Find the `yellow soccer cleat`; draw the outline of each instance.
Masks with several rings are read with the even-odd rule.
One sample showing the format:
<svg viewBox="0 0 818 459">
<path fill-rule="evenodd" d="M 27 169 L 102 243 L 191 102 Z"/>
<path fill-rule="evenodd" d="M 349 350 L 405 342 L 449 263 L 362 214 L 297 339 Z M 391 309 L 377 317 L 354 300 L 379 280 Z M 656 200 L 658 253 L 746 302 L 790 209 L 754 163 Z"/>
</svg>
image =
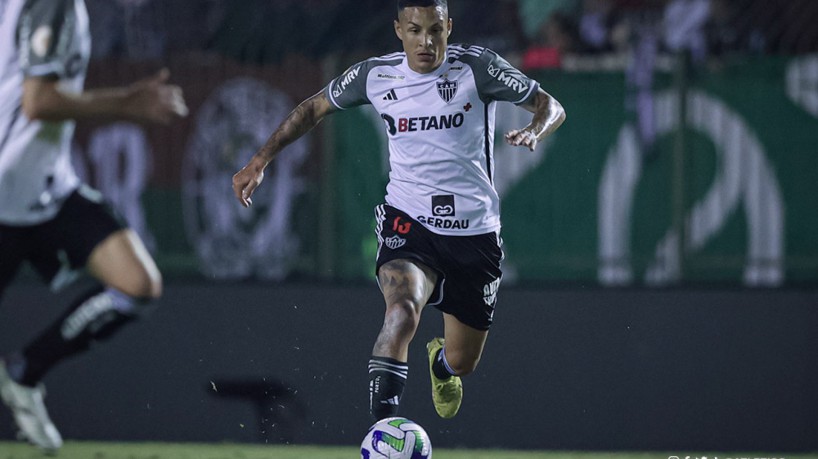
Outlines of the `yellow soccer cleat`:
<svg viewBox="0 0 818 459">
<path fill-rule="evenodd" d="M 453 375 L 449 378 L 442 380 L 437 378 L 432 368 L 436 355 L 444 347 L 444 338 L 434 338 L 427 344 L 432 388 L 432 398 L 436 411 L 441 418 L 451 418 L 456 415 L 460 407 L 462 401 L 463 393 L 461 378 Z"/>
</svg>

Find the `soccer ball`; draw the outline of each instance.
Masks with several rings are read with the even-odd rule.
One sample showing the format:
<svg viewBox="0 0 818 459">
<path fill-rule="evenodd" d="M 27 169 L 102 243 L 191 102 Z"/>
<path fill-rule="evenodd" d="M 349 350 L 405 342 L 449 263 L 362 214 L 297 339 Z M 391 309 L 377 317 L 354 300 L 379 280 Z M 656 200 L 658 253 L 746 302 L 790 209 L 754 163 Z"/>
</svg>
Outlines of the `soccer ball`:
<svg viewBox="0 0 818 459">
<path fill-rule="evenodd" d="M 431 443 L 427 434 L 421 426 L 408 419 L 400 417 L 382 419 L 371 426 L 361 445 L 361 459 L 432 459 Z"/>
</svg>

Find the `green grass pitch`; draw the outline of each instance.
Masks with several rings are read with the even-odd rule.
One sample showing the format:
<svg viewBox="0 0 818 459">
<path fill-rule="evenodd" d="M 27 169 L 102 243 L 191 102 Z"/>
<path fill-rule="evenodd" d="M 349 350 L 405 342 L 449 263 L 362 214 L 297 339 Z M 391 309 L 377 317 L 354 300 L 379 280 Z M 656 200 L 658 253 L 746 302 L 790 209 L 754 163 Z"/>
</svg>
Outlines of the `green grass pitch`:
<svg viewBox="0 0 818 459">
<path fill-rule="evenodd" d="M 59 459 L 359 459 L 358 447 L 274 446 L 227 444 L 187 444 L 82 442 L 70 441 L 55 455 L 48 456 L 31 446 L 21 442 L 0 442 L 0 459 L 40 459 L 52 457 Z M 433 450 L 433 459 L 667 459 L 671 456 L 694 459 L 706 456 L 710 459 L 771 459 L 818 459 L 818 454 L 723 453 L 691 452 L 592 453 L 586 452 L 546 452 L 528 451 L 453 449 Z"/>
</svg>

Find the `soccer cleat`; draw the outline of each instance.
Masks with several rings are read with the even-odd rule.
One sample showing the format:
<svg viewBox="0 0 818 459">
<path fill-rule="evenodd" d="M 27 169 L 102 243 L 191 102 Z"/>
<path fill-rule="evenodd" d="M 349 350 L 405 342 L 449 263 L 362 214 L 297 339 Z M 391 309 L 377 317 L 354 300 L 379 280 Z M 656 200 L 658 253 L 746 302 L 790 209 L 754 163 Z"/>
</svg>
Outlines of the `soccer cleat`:
<svg viewBox="0 0 818 459">
<path fill-rule="evenodd" d="M 461 405 L 463 394 L 462 382 L 460 377 L 454 375 L 447 379 L 443 380 L 437 378 L 432 368 L 435 358 L 444 345 L 444 338 L 433 338 L 427 345 L 432 388 L 432 398 L 437 414 L 442 418 L 451 418 L 456 415 Z"/>
<path fill-rule="evenodd" d="M 63 441 L 60 434 L 49 417 L 44 404 L 45 389 L 42 384 L 32 388 L 21 385 L 11 379 L 7 371 L 5 361 L 0 360 L 0 397 L 12 412 L 17 425 L 20 431 L 19 436 L 47 452 L 54 452 L 62 446 Z"/>
</svg>

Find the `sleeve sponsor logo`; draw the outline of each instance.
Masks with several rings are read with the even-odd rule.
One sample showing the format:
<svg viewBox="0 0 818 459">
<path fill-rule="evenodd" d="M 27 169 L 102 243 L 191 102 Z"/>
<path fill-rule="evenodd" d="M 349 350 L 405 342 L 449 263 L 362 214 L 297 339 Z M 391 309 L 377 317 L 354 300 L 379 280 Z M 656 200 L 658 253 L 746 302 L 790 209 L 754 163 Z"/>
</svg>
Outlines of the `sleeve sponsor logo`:
<svg viewBox="0 0 818 459">
<path fill-rule="evenodd" d="M 509 69 L 503 69 L 499 67 L 495 67 L 493 64 L 489 64 L 487 71 L 489 75 L 501 82 L 511 89 L 523 95 L 531 87 L 526 81 L 522 79 L 520 74 Z"/>
<path fill-rule="evenodd" d="M 357 77 L 360 71 L 361 67 L 359 66 L 346 72 L 342 77 L 338 79 L 333 90 L 333 97 L 337 98 L 341 96 L 345 90 Z"/>
<path fill-rule="evenodd" d="M 46 56 L 51 45 L 53 37 L 53 32 L 51 26 L 44 25 L 37 28 L 32 35 L 31 40 L 31 50 L 33 54 L 41 58 Z"/>
</svg>

